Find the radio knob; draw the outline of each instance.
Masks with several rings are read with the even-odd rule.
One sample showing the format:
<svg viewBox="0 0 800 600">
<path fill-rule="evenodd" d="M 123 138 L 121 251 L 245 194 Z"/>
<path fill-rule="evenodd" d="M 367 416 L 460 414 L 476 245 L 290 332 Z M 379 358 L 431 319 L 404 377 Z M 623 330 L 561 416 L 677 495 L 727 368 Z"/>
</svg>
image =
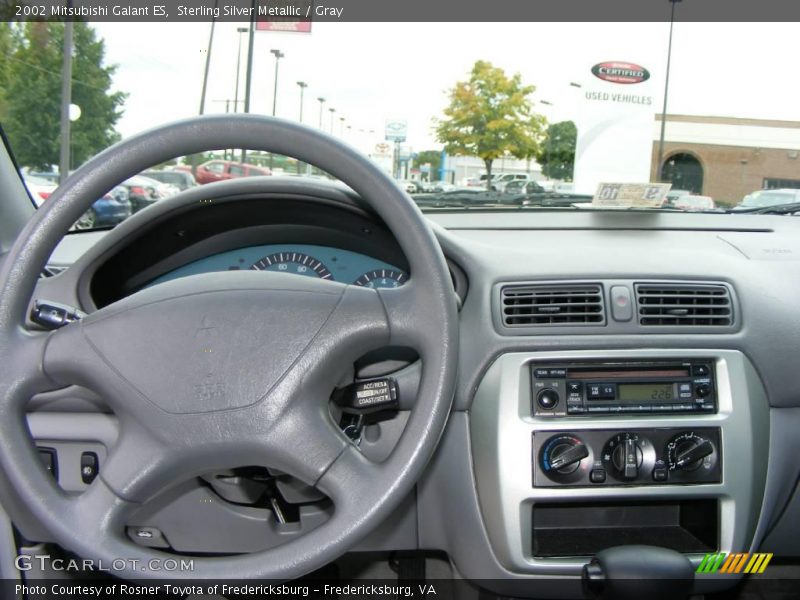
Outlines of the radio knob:
<svg viewBox="0 0 800 600">
<path fill-rule="evenodd" d="M 695 386 L 695 392 L 698 397 L 704 398 L 710 395 L 711 389 L 708 384 L 700 384 Z"/>
<path fill-rule="evenodd" d="M 544 388 L 537 393 L 537 402 L 540 407 L 545 410 L 552 410 L 558 403 L 560 398 L 558 393 L 553 388 Z"/>
</svg>

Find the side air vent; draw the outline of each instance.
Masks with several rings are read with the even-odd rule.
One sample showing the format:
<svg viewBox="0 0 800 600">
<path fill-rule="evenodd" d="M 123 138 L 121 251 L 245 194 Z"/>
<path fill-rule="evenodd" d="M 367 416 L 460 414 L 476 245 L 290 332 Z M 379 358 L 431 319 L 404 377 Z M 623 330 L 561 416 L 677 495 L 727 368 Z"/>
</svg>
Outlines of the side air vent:
<svg viewBox="0 0 800 600">
<path fill-rule="evenodd" d="M 635 284 L 639 321 L 641 326 L 718 327 L 729 327 L 733 325 L 733 308 L 729 289 L 725 285 L 705 284 Z"/>
<path fill-rule="evenodd" d="M 594 325 L 603 325 L 605 321 L 602 287 L 598 284 L 538 285 L 506 285 L 501 291 L 502 322 L 507 327 L 552 326 Z"/>
<path fill-rule="evenodd" d="M 68 267 L 60 266 L 47 265 L 45 267 L 40 275 L 40 278 L 48 278 L 53 277 L 59 274 L 64 271 Z"/>
</svg>

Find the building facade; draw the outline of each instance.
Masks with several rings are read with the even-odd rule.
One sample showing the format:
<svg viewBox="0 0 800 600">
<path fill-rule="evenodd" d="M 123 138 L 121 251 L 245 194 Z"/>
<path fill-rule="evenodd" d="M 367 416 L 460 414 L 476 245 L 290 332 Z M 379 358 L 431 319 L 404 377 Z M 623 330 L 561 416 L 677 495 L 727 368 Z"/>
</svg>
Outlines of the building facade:
<svg viewBox="0 0 800 600">
<path fill-rule="evenodd" d="M 658 158 L 661 116 L 656 114 L 652 152 L 651 181 L 670 181 L 674 189 L 686 189 L 698 194 L 710 196 L 720 204 L 737 205 L 745 195 L 759 189 L 800 188 L 800 122 L 679 115 L 666 115 L 663 157 L 660 166 Z"/>
</svg>

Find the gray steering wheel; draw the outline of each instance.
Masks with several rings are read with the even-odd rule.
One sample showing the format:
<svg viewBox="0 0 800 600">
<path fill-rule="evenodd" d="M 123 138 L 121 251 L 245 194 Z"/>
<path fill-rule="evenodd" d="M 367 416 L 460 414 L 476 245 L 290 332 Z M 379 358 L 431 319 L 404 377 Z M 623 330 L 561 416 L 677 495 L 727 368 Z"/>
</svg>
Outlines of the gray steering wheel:
<svg viewBox="0 0 800 600">
<path fill-rule="evenodd" d="M 195 557 L 193 573 L 171 572 L 170 577 L 295 579 L 335 559 L 388 516 L 413 487 L 432 454 L 446 422 L 452 398 L 457 364 L 457 310 L 450 277 L 441 249 L 418 208 L 377 166 L 353 149 L 317 131 L 286 121 L 249 115 L 199 117 L 158 128 L 121 142 L 93 158 L 63 183 L 23 230 L 0 271 L 0 474 L 10 485 L 0 487 L 4 504 L 15 518 L 33 515 L 59 544 L 85 558 L 149 560 L 172 556 L 131 543 L 123 533 L 127 515 L 171 484 L 217 469 L 257 465 L 270 466 L 292 474 L 325 492 L 335 504 L 331 518 L 309 533 L 266 551 L 230 557 Z M 281 153 L 320 167 L 349 185 L 376 211 L 396 237 L 409 262 L 411 277 L 401 288 L 376 290 L 277 273 L 249 271 L 198 275 L 154 286 L 94 312 L 79 322 L 50 333 L 26 330 L 26 314 L 41 270 L 61 236 L 109 188 L 144 169 L 177 156 L 233 147 Z M 392 344 L 413 347 L 424 364 L 415 408 L 393 453 L 382 463 L 371 462 L 342 434 L 328 413 L 329 392 L 357 358 L 371 349 Z M 120 433 L 96 480 L 81 495 L 66 494 L 42 468 L 25 421 L 25 404 L 35 393 L 74 384 L 93 389 L 107 401 L 118 417 Z M 117 575 L 140 578 L 161 574 L 129 568 Z"/>
</svg>

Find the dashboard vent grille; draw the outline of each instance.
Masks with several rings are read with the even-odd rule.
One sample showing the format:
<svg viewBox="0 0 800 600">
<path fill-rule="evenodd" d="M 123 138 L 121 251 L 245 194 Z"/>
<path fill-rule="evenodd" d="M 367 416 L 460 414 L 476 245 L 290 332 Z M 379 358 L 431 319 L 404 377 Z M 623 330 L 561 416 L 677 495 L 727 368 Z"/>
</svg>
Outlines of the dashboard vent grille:
<svg viewBox="0 0 800 600">
<path fill-rule="evenodd" d="M 643 326 L 709 326 L 728 327 L 733 325 L 733 307 L 729 289 L 725 285 L 669 284 L 636 284 L 636 296 L 639 313 L 639 323 Z"/>
<path fill-rule="evenodd" d="M 40 275 L 40 278 L 48 278 L 53 277 L 59 274 L 64 271 L 68 267 L 61 266 L 57 266 L 47 265 L 45 267 Z"/>
<path fill-rule="evenodd" d="M 531 326 L 546 326 L 603 324 L 605 319 L 602 288 L 599 284 L 547 285 L 533 285 L 505 286 L 501 292 L 502 320 L 506 327 Z"/>
</svg>

